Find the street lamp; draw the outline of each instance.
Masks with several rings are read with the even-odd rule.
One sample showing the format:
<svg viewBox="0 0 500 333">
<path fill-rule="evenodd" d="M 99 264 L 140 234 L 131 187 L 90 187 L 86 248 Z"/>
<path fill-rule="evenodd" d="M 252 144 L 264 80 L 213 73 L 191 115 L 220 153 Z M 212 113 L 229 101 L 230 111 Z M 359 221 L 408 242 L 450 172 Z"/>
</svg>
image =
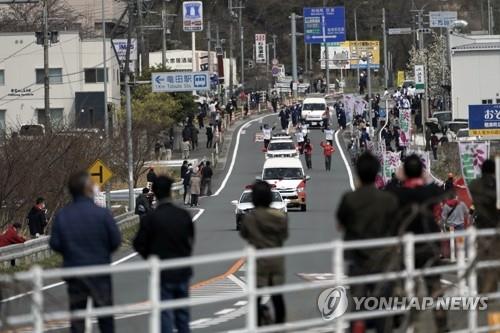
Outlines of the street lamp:
<svg viewBox="0 0 500 333">
<path fill-rule="evenodd" d="M 357 21 L 357 11 L 360 6 L 369 4 L 369 1 L 363 1 L 357 5 L 354 9 L 354 19 L 355 37 L 355 41 L 358 42 L 358 38 Z M 358 61 L 357 74 L 358 86 L 360 81 L 359 63 Z M 357 47 L 357 42 L 356 45 Z"/>
<path fill-rule="evenodd" d="M 451 40 L 450 35 L 451 35 L 453 31 L 458 31 L 468 26 L 468 22 L 464 20 L 456 20 L 448 26 L 447 31 L 447 52 L 450 75 L 451 77 Z M 443 71 L 442 84 L 443 86 L 445 85 L 444 64 L 443 66 Z M 445 101 L 445 107 L 447 104 L 445 99 Z"/>
</svg>

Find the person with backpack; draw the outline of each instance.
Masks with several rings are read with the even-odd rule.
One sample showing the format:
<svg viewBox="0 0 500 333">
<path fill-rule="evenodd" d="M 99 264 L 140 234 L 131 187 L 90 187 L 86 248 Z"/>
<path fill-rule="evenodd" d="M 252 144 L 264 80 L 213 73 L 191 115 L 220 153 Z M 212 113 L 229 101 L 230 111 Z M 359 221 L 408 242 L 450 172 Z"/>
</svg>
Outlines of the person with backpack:
<svg viewBox="0 0 500 333">
<path fill-rule="evenodd" d="M 465 222 L 468 218 L 469 210 L 466 204 L 458 199 L 457 195 L 456 197 L 451 199 L 445 200 L 444 204 L 442 208 L 441 219 L 442 226 L 449 230 L 453 227 L 454 230 L 464 230 L 465 226 Z"/>
</svg>

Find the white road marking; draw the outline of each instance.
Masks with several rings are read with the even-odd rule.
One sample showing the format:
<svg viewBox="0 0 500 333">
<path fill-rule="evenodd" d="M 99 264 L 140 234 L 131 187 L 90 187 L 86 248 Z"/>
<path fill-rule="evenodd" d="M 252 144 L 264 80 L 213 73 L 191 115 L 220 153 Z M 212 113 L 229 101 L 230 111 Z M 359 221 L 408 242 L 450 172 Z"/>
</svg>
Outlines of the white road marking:
<svg viewBox="0 0 500 333">
<path fill-rule="evenodd" d="M 244 290 L 246 290 L 246 283 L 235 276 L 235 275 L 232 274 L 228 276 L 228 280 L 229 279 L 238 285 Z"/>
<path fill-rule="evenodd" d="M 241 300 L 243 301 L 239 301 L 234 304 L 234 306 L 242 306 L 247 304 L 248 302 L 249 301 L 245 301 Z"/>
<path fill-rule="evenodd" d="M 212 320 L 212 318 L 203 318 L 190 322 L 190 326 L 198 325 L 208 322 Z"/>
<path fill-rule="evenodd" d="M 244 130 L 241 132 L 241 136 L 242 135 L 246 134 L 246 130 Z"/>
<path fill-rule="evenodd" d="M 351 189 L 354 191 L 355 189 L 355 184 L 353 174 L 348 160 L 347 159 L 342 147 L 339 141 L 339 137 L 338 137 L 341 130 L 340 129 L 335 132 L 335 140 L 338 148 L 341 154 L 341 156 L 343 160 L 349 177 L 349 181 Z"/>
<path fill-rule="evenodd" d="M 235 308 L 226 308 L 228 309 L 224 309 L 219 311 L 215 313 L 216 316 L 220 315 L 224 315 L 232 312 L 236 310 Z"/>
<path fill-rule="evenodd" d="M 219 188 L 218 189 L 212 196 L 218 196 L 222 192 L 231 176 L 237 158 L 239 146 L 240 141 L 241 133 L 243 130 L 243 125 L 239 130 L 236 139 L 236 141 L 231 161 L 231 163 L 225 177 L 222 182 Z M 266 117 L 270 116 L 272 115 L 266 115 L 261 117 L 260 117 L 250 121 L 246 124 L 250 124 L 258 121 L 262 124 L 262 120 Z"/>
<path fill-rule="evenodd" d="M 114 266 L 120 264 L 129 260 L 135 257 L 139 254 L 137 252 L 133 252 L 126 256 L 115 261 L 111 263 L 111 266 Z M 9 297 L 0 301 L 0 303 L 4 303 L 13 301 L 18 299 L 32 294 L 32 292 L 25 292 L 27 293 L 23 293 Z M 63 281 L 55 283 L 46 286 L 42 288 L 42 292 L 43 291 L 55 288 L 65 284 L 65 283 L 66 282 Z M 205 209 L 199 209 L 198 213 L 195 214 L 192 219 L 193 221 L 194 222 L 198 220 L 200 216 L 204 213 Z"/>
</svg>

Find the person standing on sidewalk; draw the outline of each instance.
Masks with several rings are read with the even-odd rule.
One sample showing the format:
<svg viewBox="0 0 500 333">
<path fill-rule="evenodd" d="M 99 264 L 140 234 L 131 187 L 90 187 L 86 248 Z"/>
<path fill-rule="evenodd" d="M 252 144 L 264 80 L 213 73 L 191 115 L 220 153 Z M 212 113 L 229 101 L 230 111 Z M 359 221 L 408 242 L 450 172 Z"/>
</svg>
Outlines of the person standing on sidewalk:
<svg viewBox="0 0 500 333">
<path fill-rule="evenodd" d="M 36 199 L 35 204 L 31 209 L 28 214 L 27 219 L 31 238 L 37 238 L 45 233 L 45 229 L 47 225 L 45 199 L 40 197 Z"/>
<path fill-rule="evenodd" d="M 148 214 L 141 220 L 139 229 L 133 242 L 134 249 L 145 259 L 155 255 L 161 260 L 190 257 L 192 254 L 195 235 L 194 224 L 189 213 L 185 210 L 174 205 L 171 196 L 171 188 L 173 180 L 165 176 L 159 176 L 153 187 L 153 191 L 158 201 L 158 205 L 156 209 Z M 162 270 L 161 275 L 161 301 L 179 299 L 189 298 L 189 281 L 192 275 L 192 267 L 183 267 L 174 269 Z M 165 310 L 161 312 L 161 333 L 172 333 L 175 327 L 178 333 L 189 333 L 190 312 L 188 307 L 171 310 Z"/>
<path fill-rule="evenodd" d="M 240 231 L 240 236 L 257 249 L 275 248 L 282 247 L 288 236 L 288 223 L 286 215 L 280 211 L 270 208 L 272 201 L 272 196 L 271 185 L 264 181 L 256 181 L 252 187 L 252 202 L 255 208 L 243 218 Z M 274 286 L 283 285 L 285 277 L 285 262 L 283 257 L 273 257 L 257 260 L 257 287 Z M 271 298 L 274 309 L 276 324 L 285 323 L 286 317 L 286 312 L 284 299 L 281 294 L 273 294 Z M 258 297 L 257 303 L 258 321 L 259 326 L 265 324 L 266 311 L 261 304 L 261 297 Z"/>
<path fill-rule="evenodd" d="M 323 154 L 325 158 L 325 165 L 326 171 L 331 171 L 331 161 L 333 153 L 336 151 L 334 147 L 328 141 L 325 143 L 326 142 L 321 142 L 320 144 L 323 149 Z"/>
<path fill-rule="evenodd" d="M 73 198 L 73 202 L 67 205 L 56 214 L 49 243 L 51 249 L 63 256 L 63 268 L 98 265 L 110 265 L 112 253 L 117 250 L 121 243 L 121 235 L 113 216 L 109 210 L 98 206 L 93 202 L 94 184 L 88 172 L 82 171 L 70 176 L 68 183 L 69 192 Z M 95 307 L 105 307 L 113 305 L 113 295 L 111 275 L 100 275 L 98 276 L 74 277 L 66 279 L 69 299 L 70 311 L 84 310 L 87 306 L 87 299 L 91 298 Z M 98 325 L 101 333 L 113 333 L 115 329 L 113 316 L 98 317 Z M 83 333 L 85 329 L 85 319 L 72 319 L 71 324 L 71 333 Z"/>
<path fill-rule="evenodd" d="M 465 230 L 465 222 L 467 219 L 469 214 L 469 210 L 466 204 L 458 199 L 458 195 L 457 197 L 451 199 L 445 200 L 442 210 L 441 216 L 441 220 L 442 226 L 449 230 L 450 230 L 452 226 L 455 230 Z"/>
<path fill-rule="evenodd" d="M 201 180 L 200 171 L 198 168 L 194 168 L 192 174 L 190 178 L 190 191 L 191 195 L 190 206 L 194 207 L 198 206 L 198 199 L 200 195 L 201 191 Z"/>
<path fill-rule="evenodd" d="M 303 148 L 306 164 L 306 165 L 309 170 L 312 169 L 312 158 L 313 146 L 310 142 L 310 139 L 307 139 L 304 145 L 304 150 Z"/>
<path fill-rule="evenodd" d="M 433 155 L 434 160 L 438 160 L 438 156 L 437 151 L 438 153 L 439 140 L 436 134 L 437 133 L 432 133 L 431 137 L 430 138 L 430 144 Z"/>
<path fill-rule="evenodd" d="M 211 124 L 210 125 L 206 127 L 206 135 L 207 139 L 206 146 L 207 149 L 211 149 L 213 144 L 213 138 L 214 136 L 213 132 L 213 128 Z"/>
<path fill-rule="evenodd" d="M 205 166 L 202 171 L 202 191 L 201 195 L 211 196 L 212 195 L 211 182 L 212 184 L 213 171 L 211 167 L 211 162 L 207 161 Z"/>
</svg>

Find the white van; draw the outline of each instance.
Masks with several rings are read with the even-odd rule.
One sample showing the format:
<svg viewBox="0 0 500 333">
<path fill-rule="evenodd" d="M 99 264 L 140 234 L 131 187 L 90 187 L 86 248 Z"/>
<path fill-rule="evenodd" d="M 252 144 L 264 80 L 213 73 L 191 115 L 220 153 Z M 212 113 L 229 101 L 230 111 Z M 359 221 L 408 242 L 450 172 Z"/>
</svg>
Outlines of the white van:
<svg viewBox="0 0 500 333">
<path fill-rule="evenodd" d="M 325 111 L 327 106 L 325 98 L 319 97 L 306 97 L 302 103 L 302 107 L 301 116 L 303 121 L 312 126 L 323 126 L 323 115 Z"/>
<path fill-rule="evenodd" d="M 270 158 L 265 161 L 262 173 L 262 180 L 267 182 L 278 190 L 284 199 L 288 202 L 287 207 L 300 207 L 301 211 L 306 211 L 307 207 L 306 196 L 306 182 L 311 178 L 305 175 L 301 161 L 297 158 Z"/>
</svg>

